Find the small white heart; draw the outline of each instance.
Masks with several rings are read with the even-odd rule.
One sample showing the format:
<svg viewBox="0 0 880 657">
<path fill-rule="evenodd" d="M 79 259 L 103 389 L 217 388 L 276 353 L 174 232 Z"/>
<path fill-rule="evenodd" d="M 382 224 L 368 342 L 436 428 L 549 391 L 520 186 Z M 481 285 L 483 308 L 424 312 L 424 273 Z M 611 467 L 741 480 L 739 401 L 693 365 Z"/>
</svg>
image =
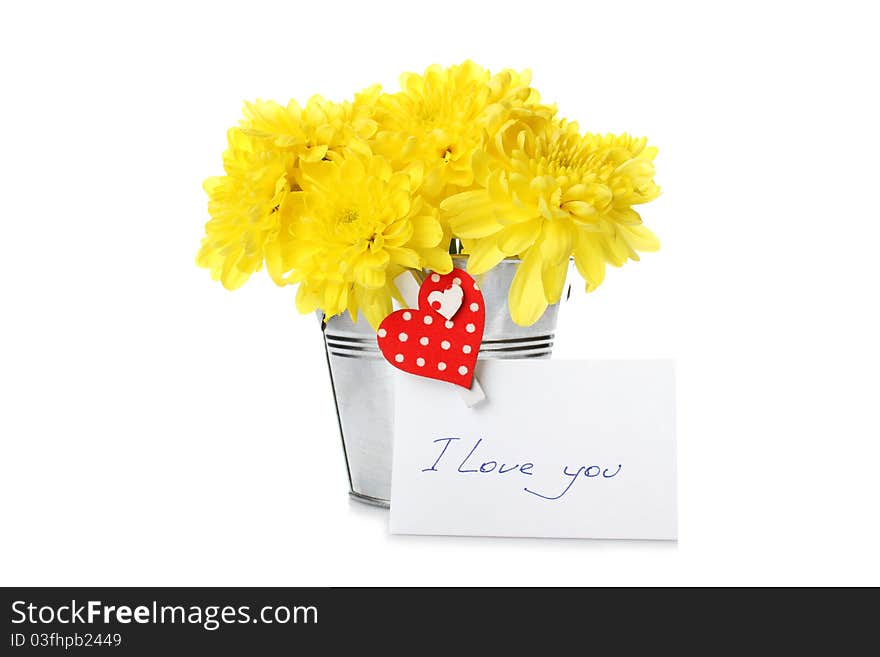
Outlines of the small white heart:
<svg viewBox="0 0 880 657">
<path fill-rule="evenodd" d="M 463 291 L 459 285 L 451 285 L 453 286 L 441 292 L 436 290 L 430 293 L 427 298 L 429 306 L 449 321 L 458 311 L 462 305 L 463 297 Z M 435 303 L 439 303 L 439 307 L 435 307 Z"/>
</svg>

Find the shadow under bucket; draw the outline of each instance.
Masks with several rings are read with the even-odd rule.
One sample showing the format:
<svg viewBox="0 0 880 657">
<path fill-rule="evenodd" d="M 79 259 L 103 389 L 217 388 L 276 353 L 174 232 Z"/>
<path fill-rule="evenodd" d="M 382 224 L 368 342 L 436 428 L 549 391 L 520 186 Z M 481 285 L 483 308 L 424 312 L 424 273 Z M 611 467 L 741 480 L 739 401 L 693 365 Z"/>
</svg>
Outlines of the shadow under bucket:
<svg viewBox="0 0 880 657">
<path fill-rule="evenodd" d="M 362 319 L 356 323 L 347 313 L 331 318 L 323 327 L 324 342 L 352 496 L 362 502 L 388 507 L 390 502 L 394 411 L 393 380 L 395 368 L 385 361 L 378 347 L 376 335 L 369 323 Z M 550 358 L 556 326 L 559 304 L 551 305 L 536 323 L 526 328 L 513 323 L 507 304 L 508 293 L 519 259 L 506 259 L 488 272 L 474 277 L 481 289 L 486 309 L 485 330 L 477 360 L 501 359 Z M 467 257 L 453 256 L 454 267 L 467 271 Z M 562 298 L 568 298 L 570 287 L 567 282 Z"/>
</svg>

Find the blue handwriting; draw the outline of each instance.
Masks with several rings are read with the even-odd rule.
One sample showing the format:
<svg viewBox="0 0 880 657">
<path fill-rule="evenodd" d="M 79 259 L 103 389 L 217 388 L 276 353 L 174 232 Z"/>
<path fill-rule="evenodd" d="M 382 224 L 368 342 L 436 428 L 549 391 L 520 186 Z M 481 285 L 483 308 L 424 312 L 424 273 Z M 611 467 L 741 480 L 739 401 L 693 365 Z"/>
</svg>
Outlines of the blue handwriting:
<svg viewBox="0 0 880 657">
<path fill-rule="evenodd" d="M 476 440 L 469 452 L 457 465 L 456 472 L 463 474 L 487 474 L 495 472 L 499 475 L 514 473 L 530 476 L 535 475 L 533 471 L 535 464 L 531 462 L 517 463 L 509 463 L 492 459 L 483 461 L 474 456 L 484 440 L 481 438 Z M 524 487 L 524 491 L 540 498 L 551 501 L 556 501 L 565 496 L 579 478 L 595 478 L 610 479 L 616 477 L 623 468 L 620 463 L 612 473 L 610 468 L 604 468 L 598 465 L 581 466 L 573 473 L 567 464 L 562 469 L 563 475 L 570 478 L 558 494 L 546 494 Z M 434 444 L 443 445 L 435 461 L 430 467 L 422 468 L 421 472 L 437 472 L 441 463 L 446 461 L 445 457 L 453 442 L 463 440 L 458 437 L 449 437 L 433 440 Z"/>
</svg>

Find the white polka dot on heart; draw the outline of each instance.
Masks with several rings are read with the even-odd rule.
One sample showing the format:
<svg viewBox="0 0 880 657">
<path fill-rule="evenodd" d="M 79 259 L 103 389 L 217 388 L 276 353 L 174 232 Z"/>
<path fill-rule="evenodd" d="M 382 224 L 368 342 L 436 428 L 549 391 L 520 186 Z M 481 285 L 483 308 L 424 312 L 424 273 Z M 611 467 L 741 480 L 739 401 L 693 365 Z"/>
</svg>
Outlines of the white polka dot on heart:
<svg viewBox="0 0 880 657">
<path fill-rule="evenodd" d="M 429 325 L 432 324 L 433 320 L 431 316 L 430 315 L 426 315 L 425 317 L 424 315 L 423 321 L 425 325 Z"/>
<path fill-rule="evenodd" d="M 438 370 L 440 371 L 444 371 L 447 367 L 446 363 L 444 362 L 439 362 L 437 366 Z"/>
<path fill-rule="evenodd" d="M 386 337 L 387 333 L 386 329 L 382 328 L 380 328 L 378 332 L 378 336 L 381 338 L 382 338 Z"/>
<path fill-rule="evenodd" d="M 408 336 L 405 332 L 400 332 L 398 336 L 399 341 L 404 342 L 408 341 Z"/>
<path fill-rule="evenodd" d="M 477 312 L 479 309 L 479 305 L 476 303 L 471 303 L 469 307 L 472 312 Z"/>
<path fill-rule="evenodd" d="M 420 367 L 424 366 L 425 362 L 424 358 L 419 357 L 416 361 L 417 365 Z"/>
<path fill-rule="evenodd" d="M 434 273 L 433 275 L 432 273 L 431 280 L 436 283 L 440 281 L 440 277 L 438 274 Z"/>
<path fill-rule="evenodd" d="M 397 354 L 395 357 L 395 361 L 399 363 L 401 363 L 404 361 L 404 357 L 403 354 Z"/>
<path fill-rule="evenodd" d="M 458 369 L 458 373 L 463 376 L 467 374 L 468 370 L 466 366 L 460 366 Z"/>
<path fill-rule="evenodd" d="M 412 316 L 412 314 L 408 311 L 406 312 L 404 312 L 402 316 L 404 320 L 408 321 L 411 320 Z"/>
<path fill-rule="evenodd" d="M 453 284 L 459 286 L 461 285 L 461 279 L 457 277 L 456 276 L 453 280 Z"/>
<path fill-rule="evenodd" d="M 441 342 L 441 348 L 445 350 L 447 350 L 449 349 L 451 345 L 449 341 L 444 340 L 444 341 Z"/>
<path fill-rule="evenodd" d="M 473 286 L 474 290 L 478 290 L 480 289 L 477 283 L 475 282 Z"/>
<path fill-rule="evenodd" d="M 472 351 L 472 347 L 469 345 L 464 345 L 462 348 L 463 353 L 468 354 L 470 354 Z"/>
<path fill-rule="evenodd" d="M 419 342 L 420 342 L 421 345 L 426 346 L 429 344 L 429 338 L 427 337 L 421 337 Z"/>
<path fill-rule="evenodd" d="M 475 325 L 472 323 L 468 323 L 465 328 L 468 333 L 472 333 L 475 332 Z"/>
<path fill-rule="evenodd" d="M 448 329 L 452 329 L 454 325 L 454 324 L 451 320 L 447 320 L 445 323 L 445 327 Z"/>
</svg>

